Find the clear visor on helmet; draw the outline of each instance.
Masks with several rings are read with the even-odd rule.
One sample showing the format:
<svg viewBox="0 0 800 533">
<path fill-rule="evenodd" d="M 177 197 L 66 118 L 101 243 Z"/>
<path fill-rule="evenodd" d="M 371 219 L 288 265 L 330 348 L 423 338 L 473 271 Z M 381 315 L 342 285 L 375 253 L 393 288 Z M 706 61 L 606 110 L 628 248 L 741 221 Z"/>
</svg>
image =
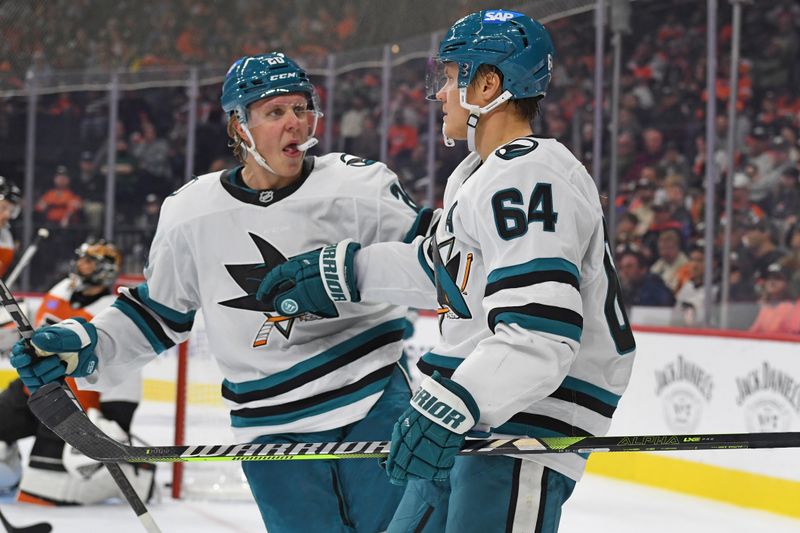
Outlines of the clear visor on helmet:
<svg viewBox="0 0 800 533">
<path fill-rule="evenodd" d="M 458 64 L 454 62 L 444 61 L 435 57 L 428 60 L 426 75 L 426 99 L 431 100 L 436 100 L 437 93 L 443 89 L 448 90 L 457 86 L 458 78 Z"/>
<path fill-rule="evenodd" d="M 318 98 L 315 93 L 309 101 L 305 94 L 295 93 L 265 99 L 256 102 L 249 106 L 248 110 L 247 125 L 251 131 L 262 126 L 282 124 L 288 121 L 296 123 L 303 140 L 314 135 L 318 120 L 322 115 Z"/>
</svg>

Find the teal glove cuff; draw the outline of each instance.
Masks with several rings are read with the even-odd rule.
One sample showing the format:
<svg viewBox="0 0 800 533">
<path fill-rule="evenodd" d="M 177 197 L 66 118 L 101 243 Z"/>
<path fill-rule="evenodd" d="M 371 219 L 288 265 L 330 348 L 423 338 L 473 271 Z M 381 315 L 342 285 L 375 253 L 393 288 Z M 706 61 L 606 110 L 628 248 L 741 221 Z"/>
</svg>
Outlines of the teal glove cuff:
<svg viewBox="0 0 800 533">
<path fill-rule="evenodd" d="M 458 435 L 463 435 L 473 428 L 480 418 L 480 410 L 471 395 L 463 386 L 452 380 L 443 377 L 437 371 L 432 376 L 425 379 L 413 397 L 411 404 L 414 409 L 430 420 Z"/>
<path fill-rule="evenodd" d="M 354 255 L 361 248 L 360 244 L 355 242 L 351 239 L 347 239 L 335 244 L 324 247 L 319 256 L 319 268 L 323 281 L 323 286 L 330 299 L 334 302 L 360 302 L 360 295 L 357 286 L 354 264 Z"/>
<path fill-rule="evenodd" d="M 52 326 L 43 327 L 35 331 L 29 342 L 21 339 L 12 349 L 11 363 L 16 369 L 24 384 L 33 392 L 46 383 L 61 380 L 64 376 L 77 377 L 84 377 L 94 372 L 98 364 L 98 359 L 94 351 L 98 341 L 97 332 L 94 325 L 81 318 L 64 320 Z"/>
<path fill-rule="evenodd" d="M 480 417 L 478 406 L 467 390 L 456 382 L 443 377 L 436 371 L 433 376 L 426 379 L 412 399 L 409 407 L 394 426 L 389 455 L 386 462 L 386 469 L 392 483 L 403 485 L 410 479 L 421 479 L 437 481 L 447 480 L 456 456 L 463 445 L 468 431 L 476 424 Z"/>
<path fill-rule="evenodd" d="M 256 293 L 256 299 L 268 305 L 284 316 L 298 316 L 308 312 L 324 318 L 331 318 L 339 316 L 336 304 L 342 302 L 360 302 L 360 296 L 356 283 L 354 256 L 360 245 L 349 239 L 339 243 L 292 257 L 284 263 L 272 269 L 261 282 Z"/>
</svg>

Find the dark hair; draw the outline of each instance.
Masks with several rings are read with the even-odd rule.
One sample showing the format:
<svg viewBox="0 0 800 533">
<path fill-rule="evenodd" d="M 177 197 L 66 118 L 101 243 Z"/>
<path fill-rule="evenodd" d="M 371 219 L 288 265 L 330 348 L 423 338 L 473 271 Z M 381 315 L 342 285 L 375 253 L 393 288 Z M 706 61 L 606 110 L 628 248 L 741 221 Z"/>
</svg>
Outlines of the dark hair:
<svg viewBox="0 0 800 533">
<path fill-rule="evenodd" d="M 510 100 L 509 102 L 520 116 L 529 122 L 532 123 L 539 113 L 539 103 L 543 96 L 536 97 Z M 502 86 L 504 77 L 502 73 L 496 66 L 487 64 L 481 64 L 478 68 L 471 84 L 476 84 L 479 77 L 485 77 L 492 72 L 499 77 L 501 88 Z"/>
<path fill-rule="evenodd" d="M 639 268 L 646 268 L 648 264 L 647 258 L 639 251 L 630 247 L 627 247 L 617 253 L 617 260 L 621 261 L 624 256 L 630 256 L 634 257 L 637 261 Z"/>
<path fill-rule="evenodd" d="M 690 255 L 695 252 L 699 252 L 703 254 L 705 257 L 705 246 L 697 243 L 695 243 L 688 247 L 687 256 Z"/>
<path fill-rule="evenodd" d="M 639 225 L 639 219 L 634 213 L 627 211 L 620 216 L 620 221 L 624 220 L 628 220 L 630 222 L 635 225 Z"/>
<path fill-rule="evenodd" d="M 676 228 L 667 228 L 662 230 L 659 234 L 659 239 L 664 235 L 673 234 L 677 240 L 679 248 L 683 249 L 684 245 L 683 240 L 683 236 L 680 230 Z"/>
</svg>

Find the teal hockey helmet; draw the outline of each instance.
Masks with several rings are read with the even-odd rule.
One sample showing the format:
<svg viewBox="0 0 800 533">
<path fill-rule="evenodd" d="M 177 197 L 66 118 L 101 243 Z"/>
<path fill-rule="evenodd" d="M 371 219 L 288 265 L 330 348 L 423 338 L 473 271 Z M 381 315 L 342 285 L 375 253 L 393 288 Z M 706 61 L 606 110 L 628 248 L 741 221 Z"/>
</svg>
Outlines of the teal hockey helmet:
<svg viewBox="0 0 800 533">
<path fill-rule="evenodd" d="M 307 95 L 310 110 L 319 111 L 319 103 L 315 89 L 304 70 L 295 62 L 282 53 L 273 52 L 259 55 L 242 57 L 232 64 L 225 77 L 222 90 L 221 105 L 226 114 L 235 113 L 240 122 L 247 123 L 246 108 L 254 102 L 269 97 L 291 93 L 303 93 Z"/>
<path fill-rule="evenodd" d="M 503 10 L 483 10 L 464 17 L 453 24 L 439 46 L 438 59 L 443 62 L 454 62 L 459 64 L 458 86 L 465 89 L 473 79 L 481 64 L 494 65 L 503 75 L 503 90 L 510 92 L 510 99 L 522 99 L 545 95 L 551 78 L 555 52 L 550 35 L 542 24 L 521 13 Z"/>
</svg>

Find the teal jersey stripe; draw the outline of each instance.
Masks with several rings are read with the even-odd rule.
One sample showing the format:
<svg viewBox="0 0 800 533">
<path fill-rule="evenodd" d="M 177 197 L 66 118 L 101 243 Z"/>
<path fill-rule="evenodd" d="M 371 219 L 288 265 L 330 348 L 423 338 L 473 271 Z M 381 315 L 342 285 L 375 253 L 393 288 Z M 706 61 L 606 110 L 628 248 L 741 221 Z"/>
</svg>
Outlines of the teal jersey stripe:
<svg viewBox="0 0 800 533">
<path fill-rule="evenodd" d="M 562 387 L 579 392 L 595 398 L 603 403 L 617 407 L 621 397 L 607 390 L 595 385 L 571 376 L 567 376 L 560 386 Z"/>
<path fill-rule="evenodd" d="M 537 331 L 558 335 L 569 338 L 577 342 L 581 342 L 582 328 L 576 325 L 563 322 L 557 320 L 533 316 L 519 313 L 509 312 L 501 312 L 495 318 L 493 328 L 500 322 L 508 324 L 514 323 L 519 325 L 528 330 Z"/>
<path fill-rule="evenodd" d="M 429 208 L 422 208 L 418 213 L 412 226 L 405 236 L 403 240 L 404 243 L 410 243 L 418 236 L 421 224 L 425 221 L 429 224 L 432 218 L 433 214 L 432 210 Z"/>
<path fill-rule="evenodd" d="M 417 257 L 422 269 L 428 277 L 435 286 L 434 272 L 433 271 L 426 261 L 424 255 L 424 247 L 427 241 L 423 241 L 418 248 Z"/>
<path fill-rule="evenodd" d="M 577 284 L 580 280 L 580 272 L 576 265 L 569 261 L 562 258 L 537 258 L 523 264 L 515 265 L 496 269 L 489 273 L 487 280 L 487 285 L 507 278 L 535 272 L 557 270 L 565 271 L 575 277 Z"/>
<path fill-rule="evenodd" d="M 454 370 L 465 360 L 459 357 L 447 356 L 436 354 L 432 352 L 428 352 L 421 356 L 422 360 L 434 366 L 446 368 Z"/>
<path fill-rule="evenodd" d="M 385 389 L 391 378 L 391 376 L 371 383 L 365 387 L 343 396 L 335 398 L 317 405 L 292 412 L 278 415 L 266 416 L 256 418 L 242 417 L 231 414 L 231 423 L 233 427 L 249 427 L 278 425 L 291 423 L 301 419 L 332 411 L 347 405 L 354 403 L 374 394 L 379 393 Z"/>
<path fill-rule="evenodd" d="M 243 394 L 273 387 L 323 365 L 366 344 L 381 335 L 395 331 L 403 331 L 406 326 L 406 318 L 399 318 L 378 325 L 359 334 L 346 341 L 332 347 L 283 371 L 259 379 L 239 383 L 235 383 L 225 379 L 222 385 L 236 394 Z"/>
<path fill-rule="evenodd" d="M 118 298 L 112 305 L 132 320 L 148 341 L 156 355 L 164 352 L 168 347 L 159 339 L 157 335 L 136 310 L 128 303 Z"/>
<path fill-rule="evenodd" d="M 158 314 L 166 319 L 179 324 L 189 324 L 193 322 L 196 314 L 194 310 L 187 312 L 181 312 L 174 310 L 169 307 L 155 301 L 149 295 L 149 288 L 146 282 L 141 284 L 137 287 L 139 296 L 144 304 Z"/>
</svg>

